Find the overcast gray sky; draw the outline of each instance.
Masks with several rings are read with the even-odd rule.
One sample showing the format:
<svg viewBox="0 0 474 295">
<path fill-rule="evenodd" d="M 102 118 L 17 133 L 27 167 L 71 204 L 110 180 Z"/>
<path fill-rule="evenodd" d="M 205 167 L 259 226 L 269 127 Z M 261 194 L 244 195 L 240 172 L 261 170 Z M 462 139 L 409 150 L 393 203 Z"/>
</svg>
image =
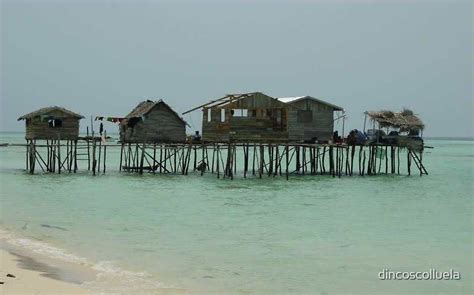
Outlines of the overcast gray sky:
<svg viewBox="0 0 474 295">
<path fill-rule="evenodd" d="M 267 2 L 233 1 L 221 2 L 182 2 L 178 3 L 151 1 L 126 2 L 96 1 L 1 1 L 1 131 L 21 131 L 24 123 L 15 121 L 20 115 L 44 106 L 60 105 L 85 115 L 123 116 L 141 100 L 162 98 L 180 112 L 227 93 L 261 91 L 272 96 L 288 96 L 311 95 L 344 107 L 348 114 L 347 128 L 362 128 L 364 110 L 412 108 L 426 122 L 426 136 L 473 136 L 473 5 L 471 1 L 336 1 L 279 2 L 271 5 Z M 200 111 L 184 117 L 196 128 L 200 128 Z M 106 128 L 112 132 L 115 126 L 109 124 Z"/>
</svg>

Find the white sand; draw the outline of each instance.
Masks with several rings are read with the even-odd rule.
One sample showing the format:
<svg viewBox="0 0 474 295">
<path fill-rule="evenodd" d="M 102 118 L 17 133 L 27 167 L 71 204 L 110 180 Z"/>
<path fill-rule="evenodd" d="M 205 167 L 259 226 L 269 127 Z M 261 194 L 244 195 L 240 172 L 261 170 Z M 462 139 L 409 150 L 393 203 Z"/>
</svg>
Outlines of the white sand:
<svg viewBox="0 0 474 295">
<path fill-rule="evenodd" d="M 88 263 L 72 263 L 40 254 L 23 247 L 19 247 L 9 242 L 19 237 L 9 232 L 0 228 L 0 283 L 0 294 L 127 294 L 134 293 L 170 295 L 173 294 L 190 294 L 181 288 L 165 287 L 150 287 L 140 290 L 128 290 L 127 281 L 123 282 L 123 278 L 119 277 L 99 282 L 99 286 L 95 284 L 100 276 L 100 273 L 92 268 Z M 7 277 L 7 274 L 13 274 L 15 278 Z"/>
</svg>

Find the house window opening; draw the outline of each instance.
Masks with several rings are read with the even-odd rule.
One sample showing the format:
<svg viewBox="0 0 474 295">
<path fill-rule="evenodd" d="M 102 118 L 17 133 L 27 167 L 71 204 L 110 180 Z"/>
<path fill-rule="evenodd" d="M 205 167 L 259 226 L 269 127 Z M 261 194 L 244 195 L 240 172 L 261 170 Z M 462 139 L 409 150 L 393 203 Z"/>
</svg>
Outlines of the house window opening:
<svg viewBox="0 0 474 295">
<path fill-rule="evenodd" d="M 246 109 L 233 109 L 232 112 L 232 116 L 235 117 L 247 117 L 248 115 L 248 110 Z"/>
<path fill-rule="evenodd" d="M 58 128 L 62 127 L 62 123 L 63 123 L 61 119 L 49 119 L 48 122 L 48 126 L 51 128 Z"/>
<path fill-rule="evenodd" d="M 226 118 L 225 120 L 225 109 L 221 109 L 221 122 L 225 122 Z"/>
</svg>

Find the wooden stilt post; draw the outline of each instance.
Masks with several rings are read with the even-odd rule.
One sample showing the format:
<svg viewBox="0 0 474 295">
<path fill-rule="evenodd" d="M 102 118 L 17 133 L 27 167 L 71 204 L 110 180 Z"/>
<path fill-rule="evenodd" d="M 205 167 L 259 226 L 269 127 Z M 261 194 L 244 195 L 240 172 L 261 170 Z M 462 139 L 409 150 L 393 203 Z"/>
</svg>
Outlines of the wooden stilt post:
<svg viewBox="0 0 474 295">
<path fill-rule="evenodd" d="M 101 162 L 102 146 L 102 141 L 103 140 L 99 139 L 99 146 L 98 153 L 98 157 L 97 172 L 100 172 L 101 168 L 100 170 Z"/>
<path fill-rule="evenodd" d="M 252 174 L 255 175 L 255 171 L 256 157 L 256 145 L 254 142 L 253 151 L 253 157 L 252 170 Z"/>
<path fill-rule="evenodd" d="M 233 175 L 235 175 L 237 172 L 237 144 L 234 143 L 233 146 L 233 162 L 232 165 L 233 163 L 234 174 L 233 172 L 232 178 L 233 180 Z"/>
<path fill-rule="evenodd" d="M 70 168 L 70 157 L 69 144 L 70 140 L 66 140 L 66 156 L 65 160 L 66 164 L 66 168 L 69 172 L 71 171 Z"/>
<path fill-rule="evenodd" d="M 26 154 L 25 158 L 26 156 L 25 162 L 26 160 L 26 166 L 25 171 L 28 171 L 29 167 L 29 141 L 30 140 L 26 139 Z"/>
<path fill-rule="evenodd" d="M 351 177 L 353 174 L 354 163 L 355 149 L 355 145 L 352 145 L 351 150 L 351 157 L 350 172 Z"/>
<path fill-rule="evenodd" d="M 219 144 L 217 144 L 216 155 L 216 161 L 217 159 L 216 164 L 217 176 L 218 180 L 220 178 L 220 174 L 219 165 L 220 167 L 219 158 L 220 148 Z"/>
<path fill-rule="evenodd" d="M 207 168 L 207 159 L 205 162 L 205 147 L 207 151 L 207 147 L 203 144 L 201 144 L 202 153 L 201 166 L 201 175 L 202 177 L 204 173 Z"/>
<path fill-rule="evenodd" d="M 385 164 L 387 164 L 386 150 L 385 150 L 384 146 L 380 146 L 380 150 L 379 155 L 380 157 L 378 173 L 381 174 L 383 173 L 381 169 L 384 164 L 382 162 L 385 158 Z"/>
<path fill-rule="evenodd" d="M 195 145 L 194 148 L 194 164 L 193 171 L 196 171 L 197 167 L 197 149 Z"/>
<path fill-rule="evenodd" d="M 177 156 L 178 150 L 175 146 L 174 148 L 173 163 L 173 168 L 175 175 L 177 172 Z"/>
<path fill-rule="evenodd" d="M 106 157 L 107 151 L 106 153 L 107 148 L 107 144 L 105 143 L 104 142 L 103 153 L 103 171 L 102 171 L 105 175 L 106 169 Z M 106 135 L 106 131 L 104 131 L 104 137 L 106 140 L 107 136 Z"/>
<path fill-rule="evenodd" d="M 91 167 L 90 158 L 90 145 L 89 140 L 90 142 L 89 135 L 89 128 L 87 125 L 86 129 L 87 133 L 86 134 L 87 152 L 88 162 L 88 169 L 90 172 Z"/>
<path fill-rule="evenodd" d="M 411 175 L 411 164 L 410 151 L 411 153 L 410 149 L 407 149 L 407 165 L 408 175 Z"/>
<path fill-rule="evenodd" d="M 295 165 L 297 173 L 299 174 L 300 172 L 300 150 L 299 146 L 295 145 L 294 148 L 295 148 L 296 156 L 296 161 Z"/>
<path fill-rule="evenodd" d="M 120 160 L 119 172 L 120 171 L 122 171 L 122 165 L 124 149 L 124 144 L 122 141 L 121 145 Z"/>
<path fill-rule="evenodd" d="M 400 149 L 398 146 L 397 151 L 397 174 L 400 175 Z"/>
<path fill-rule="evenodd" d="M 153 172 L 154 175 L 156 173 L 156 169 L 158 169 L 158 166 L 156 164 L 156 143 L 153 143 L 153 166 L 151 168 Z"/>
<path fill-rule="evenodd" d="M 32 160 L 30 162 L 32 163 L 31 170 L 31 174 L 34 174 L 36 162 L 37 155 L 36 144 L 36 140 L 34 140 L 32 146 L 31 150 L 32 152 Z"/>
<path fill-rule="evenodd" d="M 162 173 L 163 169 L 163 148 L 161 144 L 159 145 L 160 147 L 160 153 L 159 168 L 160 169 L 159 172 Z M 165 160 L 166 162 L 166 157 Z"/>
<path fill-rule="evenodd" d="M 167 146 L 164 146 L 164 159 L 163 164 L 164 162 L 163 170 L 166 171 L 167 171 L 168 153 L 169 155 Z"/>
<path fill-rule="evenodd" d="M 278 149 L 279 145 L 278 143 L 275 147 L 275 154 L 276 152 L 275 159 L 275 174 L 274 172 L 273 177 L 277 176 L 278 174 L 278 169 L 281 169 L 280 152 L 279 147 Z"/>
<path fill-rule="evenodd" d="M 73 172 L 76 173 L 77 171 L 78 166 L 77 163 L 77 144 L 78 140 L 76 140 L 78 139 L 74 140 L 74 168 Z"/>
<path fill-rule="evenodd" d="M 329 161 L 330 169 L 330 173 L 334 178 L 335 176 L 334 162 L 333 151 L 333 146 L 330 146 L 329 149 Z"/>
<path fill-rule="evenodd" d="M 61 159 L 61 154 L 60 149 L 61 145 L 60 140 L 59 138 L 57 141 L 57 154 L 58 170 L 58 174 L 61 174 L 61 167 L 62 169 L 61 164 L 62 164 Z"/>
<path fill-rule="evenodd" d="M 320 147 L 318 146 L 316 147 L 315 156 L 315 174 L 319 173 L 318 172 L 320 157 L 319 153 L 320 151 Z"/>
<path fill-rule="evenodd" d="M 423 151 L 421 150 L 420 149 L 419 158 L 419 162 L 420 178 L 423 174 L 423 171 L 422 158 Z"/>
<path fill-rule="evenodd" d="M 216 149 L 216 145 L 217 144 L 213 143 L 212 148 L 213 149 L 212 156 L 211 171 L 212 175 L 214 172 L 214 167 L 215 159 Z"/>
<path fill-rule="evenodd" d="M 325 160 L 326 156 L 326 146 L 323 147 L 322 162 L 322 174 L 325 174 L 326 172 Z"/>
<path fill-rule="evenodd" d="M 248 147 L 249 149 L 248 143 L 243 145 L 244 157 L 244 178 L 246 178 L 248 167 L 248 154 L 249 152 Z"/>
<path fill-rule="evenodd" d="M 93 174 L 95 177 L 96 173 L 96 163 L 97 165 L 96 156 L 96 143 L 95 139 L 93 139 L 92 146 L 92 166 Z"/>
<path fill-rule="evenodd" d="M 286 165 L 285 172 L 286 176 L 286 180 L 290 179 L 289 178 L 289 147 L 287 142 L 285 148 Z"/>
</svg>

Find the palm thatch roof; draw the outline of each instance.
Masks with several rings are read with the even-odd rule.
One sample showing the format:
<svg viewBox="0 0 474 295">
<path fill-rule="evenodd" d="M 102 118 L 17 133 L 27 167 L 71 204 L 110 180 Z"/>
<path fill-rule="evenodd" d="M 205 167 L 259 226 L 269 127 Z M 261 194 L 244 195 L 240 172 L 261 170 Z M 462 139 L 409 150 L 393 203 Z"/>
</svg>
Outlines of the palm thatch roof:
<svg viewBox="0 0 474 295">
<path fill-rule="evenodd" d="M 79 114 L 66 109 L 58 106 L 54 106 L 50 107 L 46 107 L 29 113 L 22 116 L 18 118 L 18 121 L 23 120 L 30 119 L 39 116 L 43 115 L 47 115 L 55 111 L 64 113 L 67 117 L 71 117 L 79 119 L 83 119 L 84 117 L 83 116 Z"/>
<path fill-rule="evenodd" d="M 187 125 L 187 122 L 181 117 L 167 104 L 162 100 L 161 99 L 157 101 L 155 101 L 147 100 L 140 103 L 125 117 L 125 119 L 136 118 L 138 118 L 146 115 L 156 106 L 162 104 L 160 105 L 166 106 L 165 107 L 185 124 Z"/>
<path fill-rule="evenodd" d="M 380 125 L 380 127 L 388 127 L 399 128 L 403 131 L 408 130 L 423 130 L 425 126 L 424 125 L 420 118 L 416 115 L 410 109 L 405 109 L 400 112 L 395 112 L 387 110 L 375 111 L 367 111 L 366 114 L 374 121 L 378 122 Z"/>
</svg>

